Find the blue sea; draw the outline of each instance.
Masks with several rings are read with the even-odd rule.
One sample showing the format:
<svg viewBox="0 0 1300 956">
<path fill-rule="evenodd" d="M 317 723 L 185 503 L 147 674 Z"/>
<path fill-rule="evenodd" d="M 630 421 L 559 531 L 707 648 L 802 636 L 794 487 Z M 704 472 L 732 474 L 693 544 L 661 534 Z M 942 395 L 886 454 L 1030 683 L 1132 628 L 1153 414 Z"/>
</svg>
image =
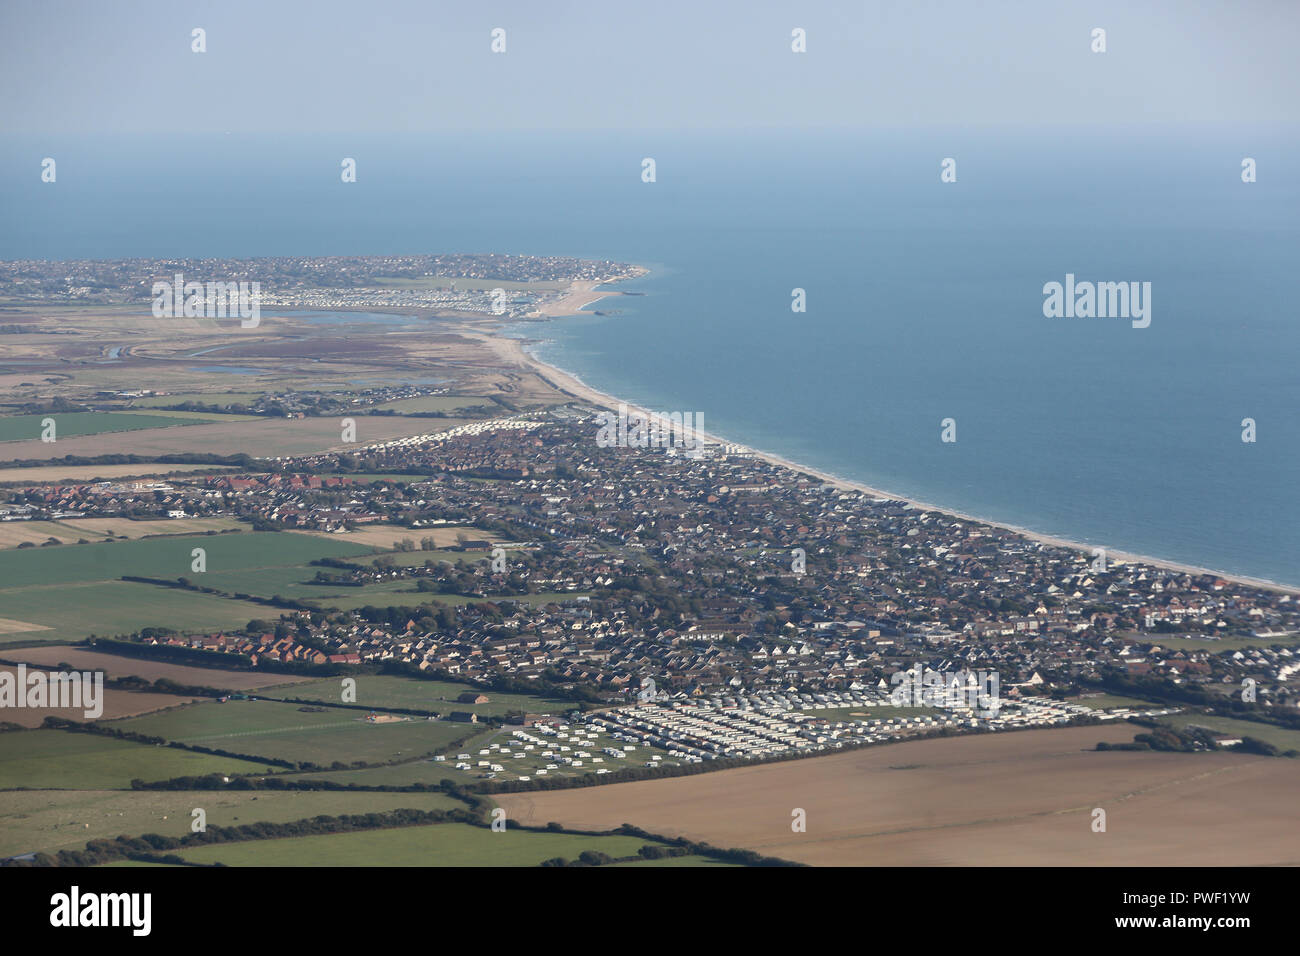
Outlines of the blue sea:
<svg viewBox="0 0 1300 956">
<path fill-rule="evenodd" d="M 645 295 L 607 298 L 592 308 L 614 313 L 529 325 L 539 354 L 596 387 L 662 411 L 701 411 L 707 430 L 841 476 L 967 513 L 1095 545 L 1300 585 L 1300 513 L 1294 492 L 1300 465 L 1300 331 L 1294 286 L 1300 254 L 1300 137 L 1294 129 L 1244 126 L 754 132 L 740 134 L 620 133 L 273 138 L 173 133 L 152 140 L 8 139 L 0 146 L 0 258 L 233 256 L 477 252 L 579 256 L 642 263 L 653 273 L 618 287 Z M 1151 282 L 1151 324 L 1138 330 L 1126 319 L 1045 318 L 1043 285 L 1075 281 Z M 341 158 L 357 159 L 357 183 L 340 183 Z M 57 183 L 40 183 L 40 160 L 58 161 Z M 956 159 L 957 182 L 940 183 L 940 162 Z M 1256 160 L 1258 182 L 1241 182 L 1242 158 Z M 655 158 L 657 182 L 641 182 L 642 158 Z M 941 420 L 955 420 L 956 442 L 941 442 Z M 790 310 L 795 288 L 806 290 L 807 312 Z M 1241 441 L 1246 418 L 1255 420 L 1256 442 Z"/>
</svg>

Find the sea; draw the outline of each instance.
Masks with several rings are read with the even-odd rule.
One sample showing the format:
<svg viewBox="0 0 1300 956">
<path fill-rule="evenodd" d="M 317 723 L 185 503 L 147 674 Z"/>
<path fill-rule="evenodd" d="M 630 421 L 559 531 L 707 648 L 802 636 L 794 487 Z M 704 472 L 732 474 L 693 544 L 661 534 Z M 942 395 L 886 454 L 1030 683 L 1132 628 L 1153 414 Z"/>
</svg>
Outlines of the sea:
<svg viewBox="0 0 1300 956">
<path fill-rule="evenodd" d="M 0 259 L 154 256 L 366 255 L 465 252 L 576 256 L 639 263 L 651 272 L 615 288 L 640 294 L 602 299 L 581 316 L 517 326 L 536 354 L 602 390 L 656 410 L 701 412 L 706 430 L 826 472 L 967 514 L 1097 546 L 1300 586 L 1300 319 L 1296 286 L 1300 253 L 1300 130 L 1252 125 L 1102 127 L 1060 125 L 1029 128 L 763 129 L 740 131 L 569 131 L 268 137 L 169 130 L 154 137 L 6 137 L 0 144 Z M 1047 316 L 1045 285 L 1137 282 L 1151 319 Z M 340 181 L 343 158 L 356 159 L 357 182 Z M 44 157 L 57 160 L 56 182 L 40 182 Z M 1242 181 L 1247 158 L 1256 181 Z"/>
</svg>

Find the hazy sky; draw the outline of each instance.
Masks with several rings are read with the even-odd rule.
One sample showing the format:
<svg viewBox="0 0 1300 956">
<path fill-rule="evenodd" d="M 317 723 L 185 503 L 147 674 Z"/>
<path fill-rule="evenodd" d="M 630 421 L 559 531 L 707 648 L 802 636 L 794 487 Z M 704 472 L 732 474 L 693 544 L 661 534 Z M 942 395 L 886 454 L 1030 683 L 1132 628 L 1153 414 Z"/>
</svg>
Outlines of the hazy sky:
<svg viewBox="0 0 1300 956">
<path fill-rule="evenodd" d="M 4 0 L 0 5 L 0 133 L 118 132 L 165 136 L 172 130 L 251 132 L 623 128 L 634 129 L 1226 121 L 1296 122 L 1300 107 L 1300 3 L 1241 0 L 1097 3 L 900 0 L 845 2 L 538 0 L 491 2 L 428 0 L 189 2 L 182 0 Z M 806 29 L 808 53 L 791 53 L 791 29 Z M 1091 30 L 1106 28 L 1107 53 L 1091 53 Z M 193 27 L 206 29 L 207 53 L 190 52 Z M 507 53 L 492 54 L 490 32 L 505 28 Z"/>
</svg>

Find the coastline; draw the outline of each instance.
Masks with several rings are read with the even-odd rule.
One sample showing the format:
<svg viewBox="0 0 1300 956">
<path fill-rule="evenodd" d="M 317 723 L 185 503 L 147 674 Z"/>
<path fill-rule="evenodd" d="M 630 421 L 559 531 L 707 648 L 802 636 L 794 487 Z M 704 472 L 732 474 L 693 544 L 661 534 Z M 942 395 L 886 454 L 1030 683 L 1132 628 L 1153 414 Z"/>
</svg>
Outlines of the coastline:
<svg viewBox="0 0 1300 956">
<path fill-rule="evenodd" d="M 815 477 L 836 488 L 863 493 L 878 498 L 902 502 L 920 511 L 929 511 L 1008 531 L 1037 543 L 1077 551 L 1091 557 L 1096 546 L 1038 532 L 1019 526 L 969 514 L 871 486 L 810 467 L 704 430 L 703 435 L 710 442 L 735 445 L 744 448 L 756 458 L 787 469 Z M 505 335 L 498 331 L 470 333 L 492 351 L 504 364 L 528 368 L 557 390 L 589 404 L 615 410 L 622 404 L 632 411 L 647 413 L 651 410 L 594 388 L 574 374 L 542 360 L 526 348 L 526 340 Z M 1195 575 L 1209 575 L 1237 584 L 1300 596 L 1300 587 L 1106 547 L 1107 561 L 1140 564 Z M 585 305 L 607 296 L 622 294 L 614 290 L 597 291 L 595 283 L 583 283 L 589 287 L 573 295 L 585 297 Z M 582 306 L 573 306 L 569 311 L 559 311 L 556 307 L 543 313 L 548 316 L 579 315 Z M 567 296 L 554 305 L 569 304 Z"/>
</svg>

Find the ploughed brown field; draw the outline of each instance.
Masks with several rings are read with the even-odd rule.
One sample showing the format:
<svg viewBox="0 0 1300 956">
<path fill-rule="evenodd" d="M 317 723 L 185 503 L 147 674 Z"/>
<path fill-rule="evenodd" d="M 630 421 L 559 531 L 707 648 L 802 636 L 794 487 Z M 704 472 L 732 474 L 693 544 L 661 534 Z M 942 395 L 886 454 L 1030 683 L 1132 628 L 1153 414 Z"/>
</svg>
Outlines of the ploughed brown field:
<svg viewBox="0 0 1300 956">
<path fill-rule="evenodd" d="M 40 727 L 48 715 L 76 721 L 99 720 L 110 720 L 144 714 L 191 702 L 194 698 L 146 692 L 130 692 L 105 687 L 103 691 L 102 710 L 98 717 L 87 717 L 85 707 L 72 708 L 46 707 L 33 708 L 14 706 L 0 707 L 0 720 L 29 728 Z M 15 675 L 10 679 L 16 681 L 18 672 L 14 666 L 0 665 L 0 672 Z M 27 675 L 31 674 L 34 669 L 28 668 Z"/>
<path fill-rule="evenodd" d="M 684 777 L 559 791 L 496 795 L 510 817 L 537 826 L 554 820 L 575 828 L 599 830 L 630 823 L 647 830 L 816 865 L 1090 865 L 1300 865 L 1300 827 L 1296 827 L 1296 796 L 1300 791 L 1300 761 L 1225 753 L 1093 752 L 1097 741 L 1127 742 L 1141 729 L 1123 723 L 1092 727 L 1037 730 L 899 743 L 833 755 Z M 792 810 L 806 810 L 806 833 L 791 832 Z M 1093 808 L 1106 810 L 1106 832 L 1092 832 Z"/>
</svg>

